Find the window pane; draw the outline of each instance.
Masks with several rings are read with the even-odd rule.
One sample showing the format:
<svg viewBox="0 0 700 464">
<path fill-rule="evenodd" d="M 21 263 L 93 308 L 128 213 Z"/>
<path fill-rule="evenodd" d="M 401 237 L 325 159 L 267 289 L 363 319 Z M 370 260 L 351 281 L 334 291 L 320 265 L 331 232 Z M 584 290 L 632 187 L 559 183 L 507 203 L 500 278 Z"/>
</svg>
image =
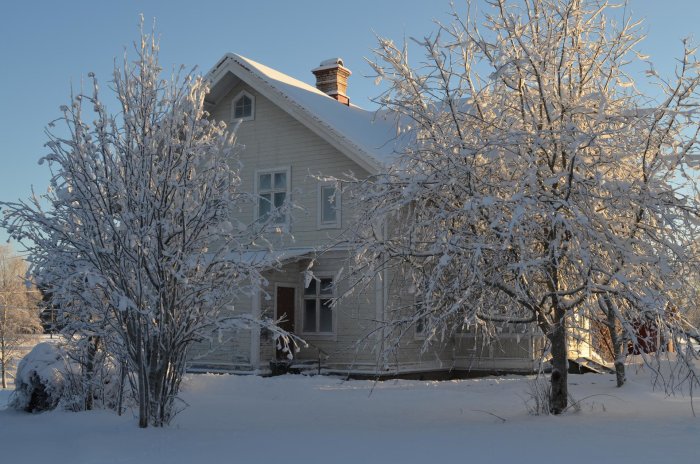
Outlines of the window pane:
<svg viewBox="0 0 700 464">
<path fill-rule="evenodd" d="M 234 117 L 239 118 L 248 117 L 252 115 L 252 100 L 248 97 L 244 95 L 235 102 L 234 111 Z"/>
<path fill-rule="evenodd" d="M 415 330 L 416 334 L 421 335 L 423 335 L 425 331 L 425 319 L 421 317 L 416 322 L 415 326 Z"/>
<path fill-rule="evenodd" d="M 304 294 L 307 295 L 316 295 L 316 289 L 317 283 L 316 279 L 311 279 L 309 286 L 304 289 Z"/>
<path fill-rule="evenodd" d="M 304 332 L 316 332 L 316 299 L 305 299 L 304 302 L 304 315 L 303 328 Z"/>
<path fill-rule="evenodd" d="M 271 194 L 267 193 L 269 194 L 264 194 L 260 195 L 259 200 L 259 208 L 258 215 L 260 219 L 266 218 L 269 214 L 271 210 Z"/>
<path fill-rule="evenodd" d="M 259 189 L 260 191 L 265 190 L 270 190 L 271 188 L 271 174 L 261 174 L 259 178 Z"/>
<path fill-rule="evenodd" d="M 247 117 L 251 115 L 252 111 L 252 103 L 251 99 L 246 96 L 245 95 L 242 99 L 243 115 L 245 117 Z"/>
<path fill-rule="evenodd" d="M 335 187 L 321 187 L 322 213 L 322 217 L 321 221 L 324 223 L 332 223 L 336 222 L 337 206 L 335 200 Z"/>
<path fill-rule="evenodd" d="M 280 173 L 275 173 L 274 176 L 274 188 L 277 189 L 286 189 L 286 175 L 285 171 Z"/>
<path fill-rule="evenodd" d="M 274 194 L 274 204 L 275 208 L 277 208 L 282 207 L 285 201 L 286 197 L 286 192 L 277 192 L 275 193 Z"/>
<path fill-rule="evenodd" d="M 320 279 L 320 294 L 325 295 L 332 295 L 333 291 L 332 287 L 333 285 L 333 279 L 331 278 L 324 278 Z"/>
<path fill-rule="evenodd" d="M 274 206 L 276 209 L 281 207 L 284 203 L 286 195 L 287 194 L 278 192 L 274 194 Z M 274 222 L 278 224 L 286 223 L 286 215 L 279 212 L 277 212 Z"/>
<path fill-rule="evenodd" d="M 235 102 L 234 109 L 234 117 L 239 118 L 248 117 L 252 115 L 252 100 L 248 97 L 244 95 Z"/>
<path fill-rule="evenodd" d="M 320 325 L 319 332 L 333 332 L 333 327 L 332 322 L 333 312 L 331 308 L 330 309 L 331 300 L 321 300 L 320 317 Z"/>
</svg>

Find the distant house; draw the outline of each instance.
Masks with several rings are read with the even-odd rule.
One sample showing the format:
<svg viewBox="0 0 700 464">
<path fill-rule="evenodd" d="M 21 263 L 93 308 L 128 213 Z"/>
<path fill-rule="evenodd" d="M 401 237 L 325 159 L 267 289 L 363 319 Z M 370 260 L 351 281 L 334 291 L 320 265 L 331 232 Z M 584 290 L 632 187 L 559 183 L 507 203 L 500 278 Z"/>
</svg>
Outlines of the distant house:
<svg viewBox="0 0 700 464">
<path fill-rule="evenodd" d="M 410 290 L 389 284 L 390 278 L 376 279 L 373 288 L 367 288 L 330 310 L 325 304 L 342 290 L 343 282 L 334 280 L 352 250 L 338 246 L 324 250 L 352 225 L 353 212 L 335 184 L 318 181 L 318 174 L 338 178 L 349 172 L 360 178 L 378 173 L 394 152 L 395 124 L 352 104 L 347 95 L 348 70 L 341 59 L 326 60 L 311 71 L 316 77 L 316 86 L 309 85 L 273 69 L 235 54 L 226 54 L 208 74 L 212 87 L 206 103 L 213 119 L 238 125 L 238 142 L 245 147 L 241 152 L 243 188 L 256 193 L 259 202 L 253 209 L 240 212 L 242 220 L 253 221 L 291 198 L 297 207 L 292 213 L 278 219 L 279 227 L 290 234 L 269 234 L 282 263 L 281 269 L 267 272 L 268 286 L 249 300 L 238 302 L 236 310 L 278 318 L 284 315 L 287 320 L 285 328 L 307 341 L 310 345 L 294 355 L 293 364 L 329 372 L 361 375 L 423 373 L 439 371 L 535 371 L 544 346 L 543 337 L 536 330 L 517 328 L 503 335 L 497 343 L 486 343 L 480 334 L 472 332 L 458 333 L 429 352 L 420 352 L 424 337 L 419 326 L 393 359 L 378 361 L 375 336 L 368 336 L 377 326 L 377 321 L 386 320 L 389 303 L 394 300 L 416 298 Z M 200 344 L 192 355 L 190 368 L 227 371 L 267 372 L 276 359 L 287 359 L 286 354 L 277 352 L 268 332 L 254 329 Z M 313 257 L 313 274 L 319 278 L 305 285 L 304 272 Z M 572 356 L 588 356 L 588 347 L 580 344 Z"/>
</svg>

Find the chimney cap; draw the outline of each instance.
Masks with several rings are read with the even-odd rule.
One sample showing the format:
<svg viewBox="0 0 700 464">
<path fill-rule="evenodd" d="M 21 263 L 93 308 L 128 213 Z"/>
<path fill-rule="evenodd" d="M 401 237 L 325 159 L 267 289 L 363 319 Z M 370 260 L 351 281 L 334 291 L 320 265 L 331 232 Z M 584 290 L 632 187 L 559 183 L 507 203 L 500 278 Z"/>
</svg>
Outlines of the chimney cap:
<svg viewBox="0 0 700 464">
<path fill-rule="evenodd" d="M 331 58 L 322 61 L 318 67 L 314 68 L 311 72 L 324 71 L 322 70 L 332 69 L 340 67 L 350 72 L 344 65 L 343 59 L 339 57 Z"/>
<path fill-rule="evenodd" d="M 341 66 L 345 66 L 344 65 L 342 58 L 338 57 L 334 58 L 332 58 L 324 60 L 320 63 L 320 66 L 328 66 L 337 64 Z"/>
</svg>

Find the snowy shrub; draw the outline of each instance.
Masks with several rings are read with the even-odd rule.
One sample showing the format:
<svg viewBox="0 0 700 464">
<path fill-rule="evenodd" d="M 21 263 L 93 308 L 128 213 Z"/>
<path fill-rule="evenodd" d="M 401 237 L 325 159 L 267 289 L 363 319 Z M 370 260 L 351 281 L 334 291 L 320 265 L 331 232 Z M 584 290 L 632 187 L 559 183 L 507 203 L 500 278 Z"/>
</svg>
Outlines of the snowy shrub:
<svg viewBox="0 0 700 464">
<path fill-rule="evenodd" d="M 49 343 L 39 343 L 20 362 L 18 366 L 15 381 L 15 390 L 10 398 L 9 406 L 15 409 L 30 412 L 38 412 L 55 409 L 58 405 L 63 395 L 68 369 L 64 350 L 60 345 Z"/>
<path fill-rule="evenodd" d="M 544 415 L 550 415 L 551 385 L 546 378 L 538 376 L 527 382 L 526 398 L 524 400 L 528 413 L 535 416 Z"/>
<path fill-rule="evenodd" d="M 117 410 L 121 414 L 125 383 L 124 373 L 119 363 L 115 361 L 114 357 L 89 339 L 71 340 L 66 351 L 66 356 L 71 367 L 66 373 L 61 404 L 63 408 L 72 411 L 90 410 L 94 408 L 101 408 Z"/>
<path fill-rule="evenodd" d="M 527 382 L 526 398 L 525 396 L 524 401 L 528 413 L 535 416 L 544 415 L 549 415 L 552 413 L 551 408 L 551 397 L 552 393 L 551 384 L 546 378 L 538 376 Z M 575 400 L 571 393 L 567 393 L 568 401 L 568 407 L 562 412 L 569 411 L 576 413 L 581 411 L 581 403 Z"/>
<path fill-rule="evenodd" d="M 231 301 L 248 296 L 265 282 L 261 272 L 278 265 L 276 256 L 268 252 L 260 259 L 243 259 L 251 249 L 260 251 L 267 230 L 290 208 L 288 204 L 261 222 L 231 224 L 231 213 L 244 205 L 257 204 L 258 197 L 243 190 L 235 156 L 235 135 L 223 124 L 210 121 L 203 105 L 209 89 L 207 79 L 181 70 L 164 79 L 158 59 L 159 46 L 154 34 L 143 34 L 135 44 L 135 61 L 125 55 L 122 68 L 116 65 L 110 85 L 122 107 L 114 113 L 108 111 L 101 99 L 97 78 L 90 72 L 86 92 L 72 96 L 71 104 L 61 107 L 63 115 L 50 125 L 63 124 L 67 131 L 47 132 L 49 153 L 43 159 L 53 172 L 50 189 L 40 197 L 14 203 L 0 202 L 3 212 L 0 222 L 13 238 L 27 245 L 31 271 L 65 324 L 63 333 L 83 346 L 75 358 L 80 376 L 71 383 L 70 407 L 90 409 L 99 396 L 107 406 L 113 405 L 113 373 L 120 370 L 119 385 L 127 378 L 139 407 L 139 427 L 167 425 L 178 411 L 176 401 L 190 346 L 220 329 L 267 327 L 285 342 L 295 341 L 271 320 L 231 314 Z M 108 352 L 122 369 L 112 369 Z"/>
<path fill-rule="evenodd" d="M 112 358 L 102 353 L 96 356 L 92 372 L 86 372 L 81 345 L 75 342 L 67 344 L 49 343 L 40 343 L 20 361 L 15 382 L 15 388 L 9 404 L 12 408 L 29 412 L 38 412 L 52 410 L 58 407 L 72 411 L 78 411 L 100 407 L 114 409 L 119 407 L 122 385 L 119 367 L 114 363 Z"/>
</svg>

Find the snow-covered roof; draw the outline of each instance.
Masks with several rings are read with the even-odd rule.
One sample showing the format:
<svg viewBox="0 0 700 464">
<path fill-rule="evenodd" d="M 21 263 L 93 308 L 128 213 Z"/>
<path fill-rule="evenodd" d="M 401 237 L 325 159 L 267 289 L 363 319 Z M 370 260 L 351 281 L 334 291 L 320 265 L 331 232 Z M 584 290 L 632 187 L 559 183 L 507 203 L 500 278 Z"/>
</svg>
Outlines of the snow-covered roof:
<svg viewBox="0 0 700 464">
<path fill-rule="evenodd" d="M 312 86 L 271 68 L 239 55 L 230 53 L 225 55 L 207 75 L 212 84 L 212 90 L 219 84 L 225 83 L 228 75 L 233 74 L 267 98 L 370 172 L 377 172 L 381 166 L 389 164 L 395 153 L 397 136 L 396 121 L 384 113 L 366 110 L 354 105 L 347 106 L 339 102 Z"/>
</svg>

